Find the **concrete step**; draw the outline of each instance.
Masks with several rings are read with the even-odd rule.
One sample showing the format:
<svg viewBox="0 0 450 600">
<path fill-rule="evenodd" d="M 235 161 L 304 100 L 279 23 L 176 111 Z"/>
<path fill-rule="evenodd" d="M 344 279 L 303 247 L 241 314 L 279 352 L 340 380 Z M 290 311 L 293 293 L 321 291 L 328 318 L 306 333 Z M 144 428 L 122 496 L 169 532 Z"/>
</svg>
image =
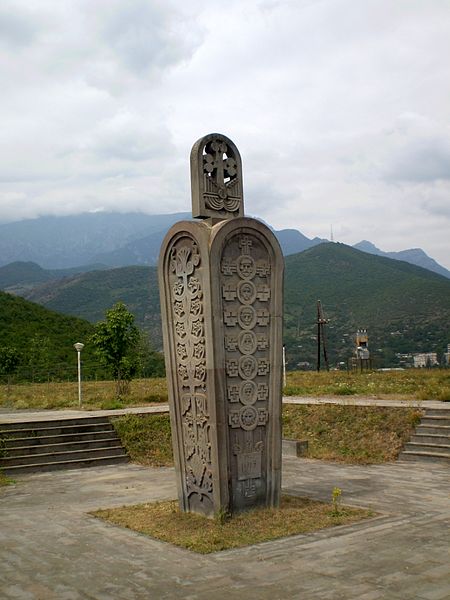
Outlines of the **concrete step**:
<svg viewBox="0 0 450 600">
<path fill-rule="evenodd" d="M 114 429 L 108 429 L 99 431 L 80 433 L 55 435 L 51 436 L 13 437 L 4 438 L 4 446 L 6 449 L 21 446 L 35 446 L 52 444 L 57 443 L 67 443 L 78 442 L 102 439 L 117 439 L 117 435 Z"/>
<path fill-rule="evenodd" d="M 450 435 L 450 427 L 443 425 L 435 426 L 425 425 L 419 424 L 416 428 L 416 433 L 426 435 L 433 434 L 446 436 Z"/>
<path fill-rule="evenodd" d="M 56 435 L 69 434 L 76 434 L 86 432 L 102 431 L 106 429 L 113 430 L 113 426 L 109 423 L 88 424 L 80 423 L 82 424 L 63 425 L 64 421 L 54 422 L 52 426 L 36 427 L 28 423 L 26 424 L 22 423 L 22 428 L 4 429 L 0 432 L 0 438 L 21 437 L 32 437 Z"/>
<path fill-rule="evenodd" d="M 450 415 L 448 416 L 429 416 L 426 414 L 421 420 L 421 425 L 430 426 L 450 426 Z"/>
<path fill-rule="evenodd" d="M 426 461 L 436 463 L 446 464 L 450 464 L 450 457 L 444 456 L 440 454 L 429 452 L 421 452 L 401 451 L 399 458 L 400 461 L 415 461 L 419 462 Z"/>
<path fill-rule="evenodd" d="M 54 452 L 38 454 L 33 454 L 9 457 L 7 456 L 0 459 L 0 468 L 7 470 L 11 466 L 16 466 L 32 464 L 45 464 L 77 460 L 88 460 L 99 457 L 104 458 L 125 454 L 123 449 L 119 444 L 118 446 L 106 447 L 92 449 L 63 452 Z"/>
<path fill-rule="evenodd" d="M 109 418 L 102 416 L 94 416 L 90 417 L 81 417 L 54 419 L 44 419 L 37 421 L 28 421 L 9 423 L 0 423 L 0 436 L 3 430 L 10 430 L 26 428 L 33 429 L 40 429 L 52 427 L 62 423 L 67 426 L 84 424 L 85 425 L 95 425 L 103 423 L 109 425 Z"/>
<path fill-rule="evenodd" d="M 405 446 L 405 451 L 418 452 L 428 452 L 450 457 L 450 444 L 428 444 L 408 442 Z"/>
<path fill-rule="evenodd" d="M 426 408 L 425 411 L 425 415 L 423 415 L 427 417 L 430 416 L 450 416 L 450 408 L 450 403 L 447 403 L 449 407 L 448 409 L 438 408 L 434 409 Z"/>
<path fill-rule="evenodd" d="M 89 458 L 82 460 L 68 460 L 57 462 L 42 463 L 12 466 L 2 469 L 6 475 L 13 477 L 17 475 L 45 471 L 61 470 L 66 469 L 73 469 L 111 465 L 116 464 L 122 464 L 128 462 L 128 456 L 125 454 L 113 456 Z"/>
<path fill-rule="evenodd" d="M 435 434 L 425 434 L 417 433 L 412 435 L 410 441 L 414 443 L 431 444 L 450 444 L 450 436 L 441 435 Z"/>
<path fill-rule="evenodd" d="M 80 450 L 92 450 L 102 448 L 107 448 L 120 446 L 120 442 L 117 437 L 103 438 L 95 440 L 89 440 L 59 443 L 60 438 L 55 436 L 54 440 L 58 440 L 56 443 L 48 444 L 25 445 L 5 448 L 3 458 L 20 457 L 41 454 L 48 454 L 68 452 Z"/>
</svg>

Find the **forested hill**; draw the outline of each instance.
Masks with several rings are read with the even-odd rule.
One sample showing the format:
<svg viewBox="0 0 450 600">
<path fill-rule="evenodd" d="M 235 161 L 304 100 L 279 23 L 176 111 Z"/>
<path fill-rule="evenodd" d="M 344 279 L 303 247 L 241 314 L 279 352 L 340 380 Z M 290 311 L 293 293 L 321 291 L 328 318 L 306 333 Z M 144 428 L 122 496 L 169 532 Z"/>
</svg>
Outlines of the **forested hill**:
<svg viewBox="0 0 450 600">
<path fill-rule="evenodd" d="M 76 317 L 64 315 L 23 299 L 0 291 L 0 345 L 17 348 L 21 355 L 21 364 L 40 365 L 45 360 L 46 365 L 55 364 L 73 364 L 76 370 L 76 353 L 73 347 L 74 342 L 85 342 L 93 331 L 93 324 Z M 92 350 L 88 345 L 82 355 L 85 360 L 94 360 Z"/>
<path fill-rule="evenodd" d="M 341 244 L 330 243 L 318 245 L 301 253 L 286 257 L 285 296 L 285 339 L 290 367 L 304 361 L 314 363 L 316 351 L 316 303 L 320 298 L 326 316 L 330 321 L 327 327 L 331 363 L 346 361 L 353 351 L 353 337 L 357 328 L 369 328 L 369 348 L 378 357 L 379 365 L 397 365 L 396 353 L 435 351 L 442 354 L 450 340 L 450 280 L 411 264 L 365 253 Z M 89 272 L 42 285 L 29 292 L 29 299 L 56 311 L 77 316 L 93 322 L 103 319 L 106 310 L 119 300 L 123 301 L 135 316 L 137 324 L 149 333 L 152 344 L 157 350 L 162 348 L 159 297 L 156 268 L 140 266 Z M 9 298 L 8 312 L 14 310 L 16 323 L 5 332 L 3 319 L 2 335 L 20 329 L 24 338 L 32 336 L 38 327 L 44 330 L 50 327 L 47 311 L 37 316 L 37 307 L 32 308 L 18 298 L 2 294 L 2 298 Z M 65 327 L 59 322 L 51 327 L 58 330 L 74 333 L 90 325 L 82 322 Z"/>
<path fill-rule="evenodd" d="M 369 346 L 384 364 L 394 364 L 394 353 L 430 351 L 443 352 L 450 339 L 450 281 L 444 277 L 405 262 L 367 254 L 345 245 L 328 243 L 317 246 L 298 254 L 286 257 L 285 298 L 285 341 L 292 361 L 304 360 L 315 361 L 316 303 L 320 299 L 326 315 L 330 320 L 327 329 L 332 360 L 345 360 L 353 350 L 353 336 L 357 328 L 369 328 Z"/>
</svg>

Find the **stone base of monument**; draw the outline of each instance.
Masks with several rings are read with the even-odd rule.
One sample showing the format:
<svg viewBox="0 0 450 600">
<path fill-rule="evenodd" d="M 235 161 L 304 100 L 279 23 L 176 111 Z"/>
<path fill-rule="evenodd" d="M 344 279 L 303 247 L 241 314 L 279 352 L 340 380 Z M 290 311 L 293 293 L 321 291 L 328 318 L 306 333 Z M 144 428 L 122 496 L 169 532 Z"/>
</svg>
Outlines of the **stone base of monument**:
<svg viewBox="0 0 450 600">
<path fill-rule="evenodd" d="M 306 440 L 282 439 L 282 453 L 283 455 L 300 457 L 305 456 L 308 450 L 308 441 Z"/>
</svg>

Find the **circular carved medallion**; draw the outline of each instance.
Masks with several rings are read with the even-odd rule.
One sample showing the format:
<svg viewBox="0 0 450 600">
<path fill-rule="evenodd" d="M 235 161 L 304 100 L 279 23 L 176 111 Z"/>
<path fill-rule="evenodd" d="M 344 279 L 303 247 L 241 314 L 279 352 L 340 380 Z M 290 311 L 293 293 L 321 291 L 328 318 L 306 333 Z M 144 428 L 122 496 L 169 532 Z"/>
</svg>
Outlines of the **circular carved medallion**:
<svg viewBox="0 0 450 600">
<path fill-rule="evenodd" d="M 245 330 L 240 332 L 238 339 L 238 345 L 239 351 L 243 354 L 247 355 L 252 354 L 256 351 L 257 347 L 257 338 L 254 332 L 250 330 Z"/>
<path fill-rule="evenodd" d="M 255 309 L 251 306 L 243 305 L 238 310 L 238 321 L 241 328 L 249 330 L 254 328 L 256 324 L 257 317 Z"/>
<path fill-rule="evenodd" d="M 245 405 L 251 405 L 255 403 L 257 399 L 257 387 L 256 383 L 250 380 L 246 380 L 241 382 L 239 390 L 239 398 L 241 402 Z"/>
<path fill-rule="evenodd" d="M 256 267 L 255 263 L 253 259 L 250 255 L 241 255 L 237 260 L 237 271 L 239 276 L 243 279 L 248 280 L 253 279 L 256 273 Z"/>
<path fill-rule="evenodd" d="M 246 406 L 241 409 L 239 417 L 240 424 L 242 428 L 247 431 L 251 431 L 251 430 L 255 429 L 258 423 L 258 413 L 257 409 L 252 406 Z"/>
<path fill-rule="evenodd" d="M 255 301 L 257 292 L 255 285 L 250 281 L 244 280 L 240 281 L 237 287 L 237 295 L 240 302 L 244 304 L 251 304 Z"/>
<path fill-rule="evenodd" d="M 249 355 L 244 355 L 239 358 L 239 363 L 238 367 L 239 375 L 244 379 L 252 379 L 256 376 L 258 367 L 257 360 L 253 356 Z"/>
</svg>

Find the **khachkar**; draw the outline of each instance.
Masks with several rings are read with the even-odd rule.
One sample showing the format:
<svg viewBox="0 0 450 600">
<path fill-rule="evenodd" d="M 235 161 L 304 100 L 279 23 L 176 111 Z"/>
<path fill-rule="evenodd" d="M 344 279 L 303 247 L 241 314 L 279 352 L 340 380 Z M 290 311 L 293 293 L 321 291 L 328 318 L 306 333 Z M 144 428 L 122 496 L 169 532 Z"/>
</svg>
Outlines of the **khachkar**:
<svg viewBox="0 0 450 600">
<path fill-rule="evenodd" d="M 193 216 L 204 220 L 179 222 L 170 229 L 162 245 L 159 264 L 160 293 L 173 442 L 180 506 L 182 510 L 201 513 L 210 516 L 220 511 L 236 512 L 258 505 L 275 506 L 279 504 L 281 481 L 281 390 L 283 257 L 276 238 L 264 224 L 254 219 L 244 217 L 241 156 L 232 141 L 220 134 L 210 134 L 197 141 L 191 152 L 191 169 Z"/>
</svg>

